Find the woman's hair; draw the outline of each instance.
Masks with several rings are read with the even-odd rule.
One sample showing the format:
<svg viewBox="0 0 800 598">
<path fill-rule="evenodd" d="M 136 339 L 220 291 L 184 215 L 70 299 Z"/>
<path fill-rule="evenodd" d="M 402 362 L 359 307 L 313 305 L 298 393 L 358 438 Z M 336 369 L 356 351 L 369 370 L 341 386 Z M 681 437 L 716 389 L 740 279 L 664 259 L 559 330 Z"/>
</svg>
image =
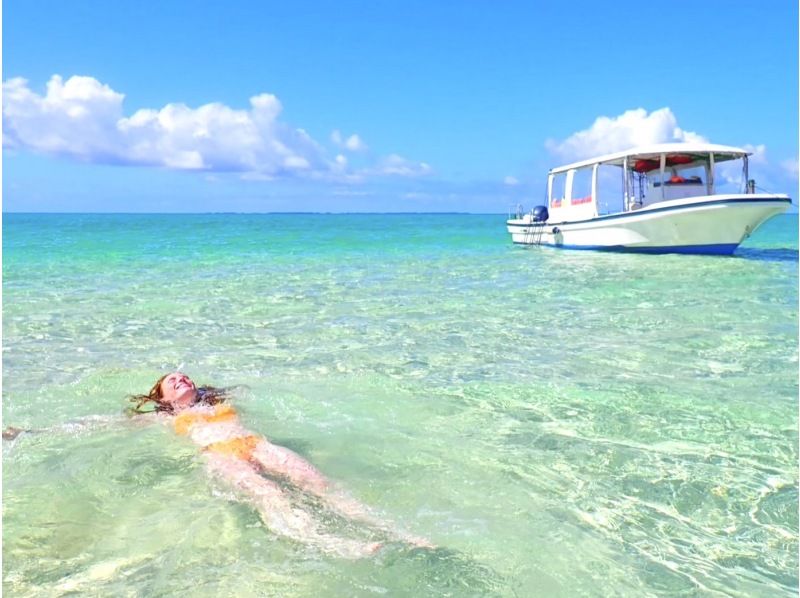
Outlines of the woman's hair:
<svg viewBox="0 0 800 598">
<path fill-rule="evenodd" d="M 154 411 L 170 414 L 174 413 L 174 408 L 170 405 L 163 401 L 163 393 L 161 387 L 162 382 L 170 374 L 168 373 L 159 378 L 147 394 L 130 395 L 129 399 L 134 405 L 129 407 L 127 411 L 131 414 L 140 414 Z M 197 388 L 197 399 L 196 404 L 216 405 L 223 402 L 229 398 L 228 389 L 224 388 L 218 388 L 206 385 Z M 154 409 L 147 409 L 143 408 L 149 403 L 154 403 Z"/>
</svg>

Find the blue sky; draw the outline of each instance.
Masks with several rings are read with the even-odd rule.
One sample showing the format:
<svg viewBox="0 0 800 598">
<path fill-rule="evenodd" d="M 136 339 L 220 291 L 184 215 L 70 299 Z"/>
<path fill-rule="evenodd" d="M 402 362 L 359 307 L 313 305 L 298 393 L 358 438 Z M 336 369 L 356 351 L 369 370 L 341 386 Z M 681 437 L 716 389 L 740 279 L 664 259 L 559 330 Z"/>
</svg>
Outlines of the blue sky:
<svg viewBox="0 0 800 598">
<path fill-rule="evenodd" d="M 549 167 L 637 142 L 697 139 L 753 150 L 752 172 L 760 188 L 798 196 L 798 14 L 795 0 L 774 0 L 765 4 L 741 0 L 672 4 L 636 2 L 460 2 L 242 2 L 53 1 L 9 0 L 3 3 L 3 210 L 144 212 L 271 211 L 373 212 L 446 211 L 505 213 L 510 203 L 540 204 Z"/>
</svg>

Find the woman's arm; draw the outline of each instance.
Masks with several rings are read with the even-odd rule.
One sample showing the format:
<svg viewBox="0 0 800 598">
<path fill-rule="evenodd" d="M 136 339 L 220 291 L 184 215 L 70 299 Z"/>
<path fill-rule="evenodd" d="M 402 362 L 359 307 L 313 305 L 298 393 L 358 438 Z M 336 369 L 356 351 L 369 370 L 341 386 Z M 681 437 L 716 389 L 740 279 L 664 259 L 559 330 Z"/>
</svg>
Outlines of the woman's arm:
<svg viewBox="0 0 800 598">
<path fill-rule="evenodd" d="M 2 440 L 13 440 L 22 434 L 65 433 L 77 433 L 89 430 L 107 429 L 126 425 L 136 427 L 149 424 L 158 420 L 160 416 L 154 413 L 137 414 L 131 417 L 126 416 L 94 415 L 87 416 L 68 421 L 64 423 L 44 428 L 26 429 L 8 425 L 2 432 Z"/>
</svg>

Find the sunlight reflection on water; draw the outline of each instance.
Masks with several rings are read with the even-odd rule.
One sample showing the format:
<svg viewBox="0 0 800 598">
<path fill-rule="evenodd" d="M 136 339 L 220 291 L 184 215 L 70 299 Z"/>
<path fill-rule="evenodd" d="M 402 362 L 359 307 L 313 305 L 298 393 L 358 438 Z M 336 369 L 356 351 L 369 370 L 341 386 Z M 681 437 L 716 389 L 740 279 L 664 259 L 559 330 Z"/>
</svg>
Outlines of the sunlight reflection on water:
<svg viewBox="0 0 800 598">
<path fill-rule="evenodd" d="M 13 595 L 228 595 L 667 595 L 794 595 L 797 587 L 797 257 L 796 219 L 770 223 L 732 258 L 628 255 L 515 249 L 502 234 L 502 216 L 236 216 L 190 216 L 211 242 L 147 237 L 162 216 L 10 218 L 4 237 L 4 423 L 32 427 L 56 426 L 50 435 L 26 435 L 4 446 L 4 589 Z M 344 562 L 268 534 L 253 511 L 207 479 L 196 451 L 161 428 L 115 427 L 73 434 L 59 427 L 76 416 L 120 414 L 128 393 L 145 391 L 160 372 L 182 363 L 199 382 L 240 385 L 236 401 L 249 426 L 306 456 L 365 503 L 441 547 L 429 552 L 394 545 L 366 561 Z M 308 229 L 317 231 L 313 242 L 302 242 Z"/>
</svg>

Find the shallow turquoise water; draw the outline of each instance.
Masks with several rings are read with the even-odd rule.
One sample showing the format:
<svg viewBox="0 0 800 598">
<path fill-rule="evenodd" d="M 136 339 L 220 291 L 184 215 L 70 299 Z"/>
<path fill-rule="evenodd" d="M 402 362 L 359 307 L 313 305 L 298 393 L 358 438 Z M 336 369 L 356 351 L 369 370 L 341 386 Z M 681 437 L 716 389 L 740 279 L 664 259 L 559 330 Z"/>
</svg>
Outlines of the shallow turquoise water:
<svg viewBox="0 0 800 598">
<path fill-rule="evenodd" d="M 798 247 L 796 214 L 771 220 L 732 257 L 630 255 L 515 248 L 504 231 L 504 216 L 425 215 L 3 215 L 3 423 L 50 430 L 3 444 L 3 590 L 19 596 L 89 595 L 304 596 L 486 596 L 795 596 L 798 583 Z M 120 414 L 128 393 L 145 391 L 160 373 L 180 366 L 201 383 L 244 386 L 235 395 L 246 424 L 306 456 L 333 479 L 386 517 L 438 544 L 433 552 L 390 546 L 370 560 L 343 561 L 275 536 L 260 526 L 256 513 L 206 477 L 195 449 L 164 429 L 113 424 L 80 431 L 64 424 L 75 417 Z M 346 522 L 341 533 L 370 534 Z"/>
</svg>

